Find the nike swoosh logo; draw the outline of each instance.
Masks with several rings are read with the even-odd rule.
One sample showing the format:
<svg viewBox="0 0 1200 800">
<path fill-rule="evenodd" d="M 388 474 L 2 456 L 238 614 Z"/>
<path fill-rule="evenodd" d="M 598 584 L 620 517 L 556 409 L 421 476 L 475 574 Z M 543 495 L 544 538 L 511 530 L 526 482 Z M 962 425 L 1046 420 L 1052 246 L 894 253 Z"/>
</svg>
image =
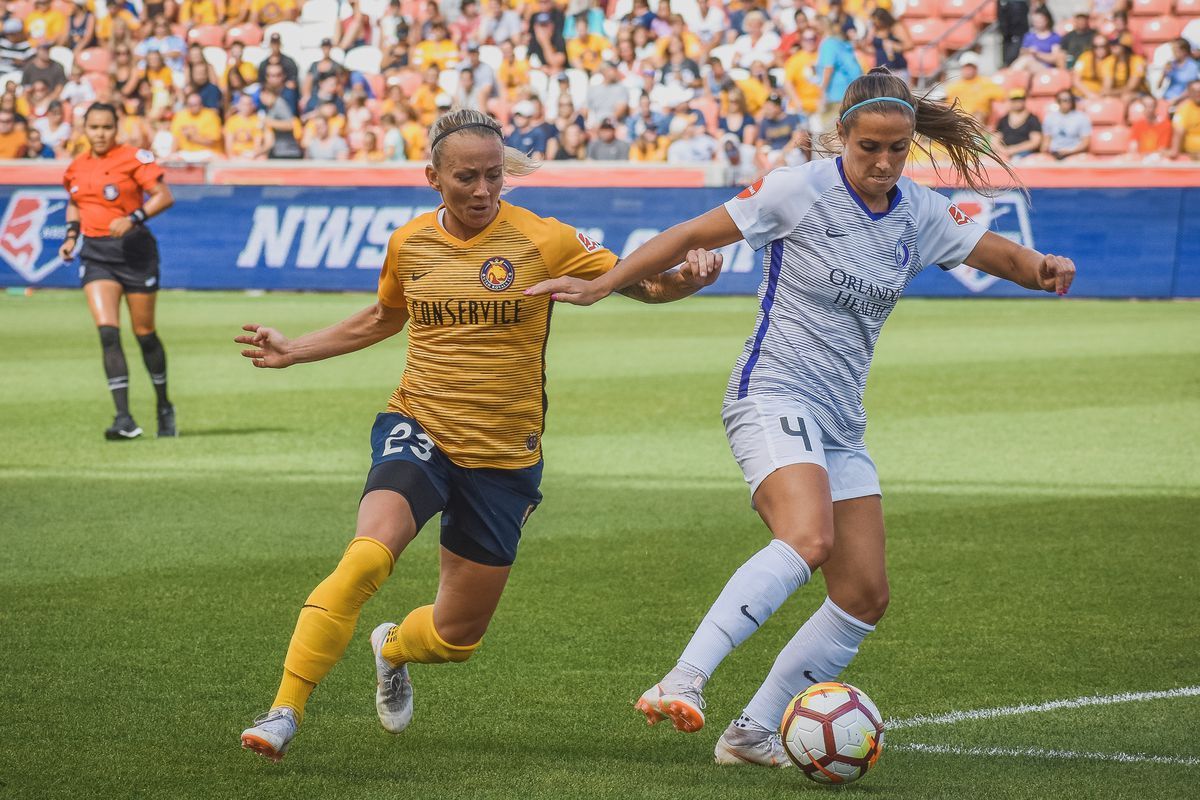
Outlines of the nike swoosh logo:
<svg viewBox="0 0 1200 800">
<path fill-rule="evenodd" d="M 740 610 L 743 615 L 749 619 L 754 623 L 756 627 L 761 626 L 757 619 L 751 615 L 748 611 L 748 605 L 743 605 Z"/>
<path fill-rule="evenodd" d="M 432 271 L 427 271 L 422 273 L 411 273 L 411 281 L 416 281 L 423 277 Z"/>
<path fill-rule="evenodd" d="M 845 232 L 838 232 L 827 228 L 826 233 L 828 237 L 832 238 L 836 238 L 843 237 L 849 234 Z"/>
<path fill-rule="evenodd" d="M 808 670 L 804 670 L 802 674 L 807 679 L 814 684 L 821 682 L 811 674 L 813 673 Z"/>
</svg>

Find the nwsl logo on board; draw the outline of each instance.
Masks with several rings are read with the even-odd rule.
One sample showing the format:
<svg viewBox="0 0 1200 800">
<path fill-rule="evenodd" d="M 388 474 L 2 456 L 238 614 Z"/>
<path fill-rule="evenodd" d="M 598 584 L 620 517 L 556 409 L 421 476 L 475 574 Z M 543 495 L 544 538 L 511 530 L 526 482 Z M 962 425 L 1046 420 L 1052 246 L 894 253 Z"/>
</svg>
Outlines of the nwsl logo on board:
<svg viewBox="0 0 1200 800">
<path fill-rule="evenodd" d="M 0 224 L 0 259 L 29 283 L 38 283 L 62 264 L 57 252 L 65 237 L 65 212 L 66 204 L 61 191 L 45 190 L 22 190 L 12 194 Z"/>
</svg>

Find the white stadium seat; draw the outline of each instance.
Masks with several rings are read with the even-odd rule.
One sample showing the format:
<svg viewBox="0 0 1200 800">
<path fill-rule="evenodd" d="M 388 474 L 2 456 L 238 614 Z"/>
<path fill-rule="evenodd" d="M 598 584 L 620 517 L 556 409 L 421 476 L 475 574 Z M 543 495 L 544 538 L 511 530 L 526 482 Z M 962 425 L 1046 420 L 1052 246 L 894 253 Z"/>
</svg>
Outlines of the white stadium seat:
<svg viewBox="0 0 1200 800">
<path fill-rule="evenodd" d="M 74 61 L 74 52 L 68 47 L 51 47 L 50 54 L 51 59 L 63 66 L 64 71 L 69 75 L 72 69 Z"/>
<path fill-rule="evenodd" d="M 307 0 L 302 5 L 299 22 L 303 24 L 316 23 L 325 24 L 331 31 L 339 18 L 339 4 L 337 0 Z"/>
<path fill-rule="evenodd" d="M 348 70 L 368 74 L 379 74 L 382 60 L 382 53 L 379 48 L 367 45 L 354 48 L 347 53 L 342 65 Z"/>
<path fill-rule="evenodd" d="M 324 23 L 305 23 L 300 26 L 298 34 L 298 41 L 301 48 L 319 47 L 323 39 L 333 39 L 333 27 Z"/>
<path fill-rule="evenodd" d="M 459 71 L 454 68 L 440 70 L 438 83 L 439 87 L 443 92 L 452 96 L 456 94 L 460 83 L 459 75 Z"/>
<path fill-rule="evenodd" d="M 269 44 L 271 36 L 277 33 L 280 35 L 283 50 L 290 55 L 301 48 L 300 39 L 301 28 L 296 22 L 284 21 L 267 26 L 264 30 L 264 45 Z"/>
<path fill-rule="evenodd" d="M 227 52 L 222 47 L 203 47 L 203 54 L 208 63 L 216 72 L 218 76 L 224 75 L 225 70 L 228 60 Z M 254 65 L 257 66 L 257 61 Z"/>
<path fill-rule="evenodd" d="M 494 45 L 481 45 L 479 51 L 480 61 L 496 70 L 498 70 L 503 58 L 501 49 Z"/>
</svg>

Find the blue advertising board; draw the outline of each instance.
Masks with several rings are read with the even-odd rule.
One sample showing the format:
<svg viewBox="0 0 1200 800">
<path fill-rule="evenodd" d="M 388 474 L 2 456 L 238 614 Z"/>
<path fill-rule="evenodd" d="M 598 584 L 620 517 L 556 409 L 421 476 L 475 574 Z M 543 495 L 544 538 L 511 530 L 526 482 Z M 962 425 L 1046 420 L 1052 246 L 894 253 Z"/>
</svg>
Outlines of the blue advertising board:
<svg viewBox="0 0 1200 800">
<path fill-rule="evenodd" d="M 430 188 L 393 188 L 183 185 L 174 187 L 176 207 L 150 223 L 162 250 L 162 287 L 191 289 L 374 290 L 389 234 L 414 216 L 435 207 L 438 198 Z M 990 199 L 968 191 L 949 191 L 957 205 L 993 231 L 1040 250 L 1071 256 L 1080 268 L 1073 296 L 1102 297 L 1200 297 L 1200 188 L 1106 189 L 1033 189 L 1028 197 L 1012 191 Z M 516 190 L 507 198 L 540 214 L 558 217 L 623 255 L 667 227 L 708 210 L 730 198 L 731 189 L 525 188 Z M 64 264 L 56 255 L 65 231 L 65 194 L 60 188 L 0 187 L 0 286 L 77 287 L 79 262 Z M 928 268 L 914 280 L 907 294 L 923 296 L 1029 296 L 1028 291 L 962 266 L 949 272 Z M 761 258 L 742 242 L 728 249 L 724 274 L 708 292 L 752 295 L 761 277 Z"/>
</svg>

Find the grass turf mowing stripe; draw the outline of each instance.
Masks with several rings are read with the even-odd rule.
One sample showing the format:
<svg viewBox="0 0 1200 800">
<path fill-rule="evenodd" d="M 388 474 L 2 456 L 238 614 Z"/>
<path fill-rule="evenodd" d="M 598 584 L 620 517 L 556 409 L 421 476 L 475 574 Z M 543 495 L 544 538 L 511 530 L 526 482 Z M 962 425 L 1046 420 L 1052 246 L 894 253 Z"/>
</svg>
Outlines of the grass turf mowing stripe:
<svg viewBox="0 0 1200 800">
<path fill-rule="evenodd" d="M 1200 758 L 1190 757 L 1163 756 L 1135 753 L 1114 753 L 1086 752 L 1041 748 L 961 747 L 915 743 L 896 744 L 887 748 L 892 751 L 969 756 L 974 757 L 985 756 L 1104 761 L 1118 763 L 1139 763 L 1190 766 L 1200 766 Z"/>
<path fill-rule="evenodd" d="M 1101 705 L 1160 699 L 1200 696 L 1200 686 L 1189 686 L 1169 690 L 1125 693 L 1103 696 L 1093 696 L 1051 701 L 1035 705 L 1023 704 L 1015 706 L 952 712 L 941 715 L 922 715 L 886 722 L 886 730 L 891 731 L 907 728 L 955 723 L 970 720 L 975 720 Z"/>
</svg>

